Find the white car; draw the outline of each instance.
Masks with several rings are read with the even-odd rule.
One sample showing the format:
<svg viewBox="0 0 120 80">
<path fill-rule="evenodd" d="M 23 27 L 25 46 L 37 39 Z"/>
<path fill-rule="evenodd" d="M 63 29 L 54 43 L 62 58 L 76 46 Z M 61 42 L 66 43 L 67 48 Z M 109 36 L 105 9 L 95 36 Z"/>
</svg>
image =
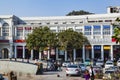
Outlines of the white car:
<svg viewBox="0 0 120 80">
<path fill-rule="evenodd" d="M 103 75 L 103 80 L 112 80 L 112 78 L 111 74 L 115 75 L 117 73 L 113 70 L 106 70 L 104 74 Z"/>
<path fill-rule="evenodd" d="M 100 66 L 103 67 L 104 63 L 104 61 L 103 60 L 100 60 L 96 61 L 96 66 Z"/>
<path fill-rule="evenodd" d="M 80 65 L 74 64 L 70 64 L 72 65 L 68 65 L 66 68 L 66 76 L 71 75 L 80 75 L 81 74 L 81 70 L 79 66 Z"/>
<path fill-rule="evenodd" d="M 114 65 L 113 61 L 106 61 L 105 65 L 105 69 L 109 68 L 114 66 Z"/>
<path fill-rule="evenodd" d="M 61 64 L 63 65 L 61 66 L 66 67 L 72 63 L 70 61 L 66 61 Z"/>
<path fill-rule="evenodd" d="M 84 72 L 87 68 L 87 66 L 83 63 L 79 63 L 81 64 L 78 64 L 81 70 L 81 72 Z"/>
<path fill-rule="evenodd" d="M 117 66 L 120 67 L 120 60 L 117 61 Z"/>
</svg>

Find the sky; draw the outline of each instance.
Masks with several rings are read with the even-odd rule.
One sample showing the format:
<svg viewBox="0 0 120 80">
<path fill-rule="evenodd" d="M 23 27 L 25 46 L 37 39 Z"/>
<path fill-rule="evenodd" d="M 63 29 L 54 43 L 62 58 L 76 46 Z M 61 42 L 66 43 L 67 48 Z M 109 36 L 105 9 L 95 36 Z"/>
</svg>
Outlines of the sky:
<svg viewBox="0 0 120 80">
<path fill-rule="evenodd" d="M 24 16 L 28 17 L 41 16 L 64 16 L 70 12 L 74 10 L 78 11 L 81 10 L 87 11 L 93 13 L 98 14 L 102 14 L 107 13 L 107 7 L 112 6 L 120 6 L 120 0 L 0 0 L 0 15 L 15 15 L 21 17 L 26 17 Z"/>
</svg>

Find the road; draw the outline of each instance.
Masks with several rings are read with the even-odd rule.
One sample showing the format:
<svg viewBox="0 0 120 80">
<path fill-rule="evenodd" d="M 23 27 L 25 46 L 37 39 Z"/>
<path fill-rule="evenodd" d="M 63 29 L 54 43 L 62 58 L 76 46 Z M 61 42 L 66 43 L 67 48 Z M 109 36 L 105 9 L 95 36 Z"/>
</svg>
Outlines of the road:
<svg viewBox="0 0 120 80">
<path fill-rule="evenodd" d="M 26 75 L 22 75 L 18 76 L 18 80 L 84 80 L 86 79 L 79 77 L 81 76 L 66 76 L 65 72 L 65 68 L 63 68 L 62 71 L 54 71 L 44 72 L 44 74 L 40 75 L 28 75 L 30 74 Z M 94 79 L 97 80 L 103 80 L 101 79 Z M 56 76 L 58 75 L 61 77 Z"/>
</svg>

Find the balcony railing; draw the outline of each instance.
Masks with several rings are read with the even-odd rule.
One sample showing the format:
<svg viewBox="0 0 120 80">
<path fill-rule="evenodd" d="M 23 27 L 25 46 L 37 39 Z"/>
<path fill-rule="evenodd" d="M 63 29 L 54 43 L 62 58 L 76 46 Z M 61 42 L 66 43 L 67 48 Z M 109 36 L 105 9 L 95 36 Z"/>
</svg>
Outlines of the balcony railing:
<svg viewBox="0 0 120 80">
<path fill-rule="evenodd" d="M 107 39 L 107 38 L 103 39 L 89 39 L 90 43 L 93 44 L 103 44 L 112 43 L 112 39 L 110 38 Z"/>
</svg>

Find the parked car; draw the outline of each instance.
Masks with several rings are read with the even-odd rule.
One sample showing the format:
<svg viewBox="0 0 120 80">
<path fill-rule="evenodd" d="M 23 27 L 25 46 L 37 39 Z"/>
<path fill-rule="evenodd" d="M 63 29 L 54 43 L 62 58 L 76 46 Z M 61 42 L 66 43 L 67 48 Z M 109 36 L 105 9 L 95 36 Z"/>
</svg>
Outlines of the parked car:
<svg viewBox="0 0 120 80">
<path fill-rule="evenodd" d="M 91 64 L 91 60 L 90 59 L 86 59 L 84 63 L 88 66 Z"/>
<path fill-rule="evenodd" d="M 115 70 L 114 70 L 108 69 L 110 70 L 106 70 L 103 76 L 103 80 L 114 80 L 116 79 L 112 79 L 116 76 L 117 78 L 117 74 Z M 114 76 L 114 77 L 113 78 L 113 76 Z"/>
<path fill-rule="evenodd" d="M 82 72 L 84 72 L 85 71 L 87 66 L 85 65 L 87 64 L 81 63 L 79 64 L 78 64 Z"/>
<path fill-rule="evenodd" d="M 81 74 L 81 70 L 79 66 L 80 65 L 75 64 L 71 64 L 72 65 L 68 65 L 66 68 L 66 76 L 73 75 L 80 75 Z"/>
<path fill-rule="evenodd" d="M 84 74 L 87 69 L 87 66 L 83 63 L 79 63 L 81 64 L 78 64 L 81 70 L 81 77 L 84 77 Z"/>
<path fill-rule="evenodd" d="M 120 67 L 120 60 L 117 61 L 117 66 Z"/>
<path fill-rule="evenodd" d="M 113 61 L 106 61 L 105 65 L 105 69 L 110 67 L 114 66 L 114 65 Z"/>
<path fill-rule="evenodd" d="M 61 66 L 66 67 L 72 63 L 70 61 L 66 61 L 61 64 L 63 65 Z"/>
<path fill-rule="evenodd" d="M 109 68 L 105 70 L 113 70 L 117 72 L 120 72 L 119 67 L 117 66 L 111 66 L 113 67 L 109 67 Z"/>
<path fill-rule="evenodd" d="M 103 67 L 104 65 L 104 61 L 102 60 L 97 60 L 96 62 L 96 66 L 100 66 Z"/>
<path fill-rule="evenodd" d="M 103 71 L 102 67 L 100 66 L 93 66 L 93 68 L 96 74 L 97 73 L 102 73 Z"/>
</svg>

